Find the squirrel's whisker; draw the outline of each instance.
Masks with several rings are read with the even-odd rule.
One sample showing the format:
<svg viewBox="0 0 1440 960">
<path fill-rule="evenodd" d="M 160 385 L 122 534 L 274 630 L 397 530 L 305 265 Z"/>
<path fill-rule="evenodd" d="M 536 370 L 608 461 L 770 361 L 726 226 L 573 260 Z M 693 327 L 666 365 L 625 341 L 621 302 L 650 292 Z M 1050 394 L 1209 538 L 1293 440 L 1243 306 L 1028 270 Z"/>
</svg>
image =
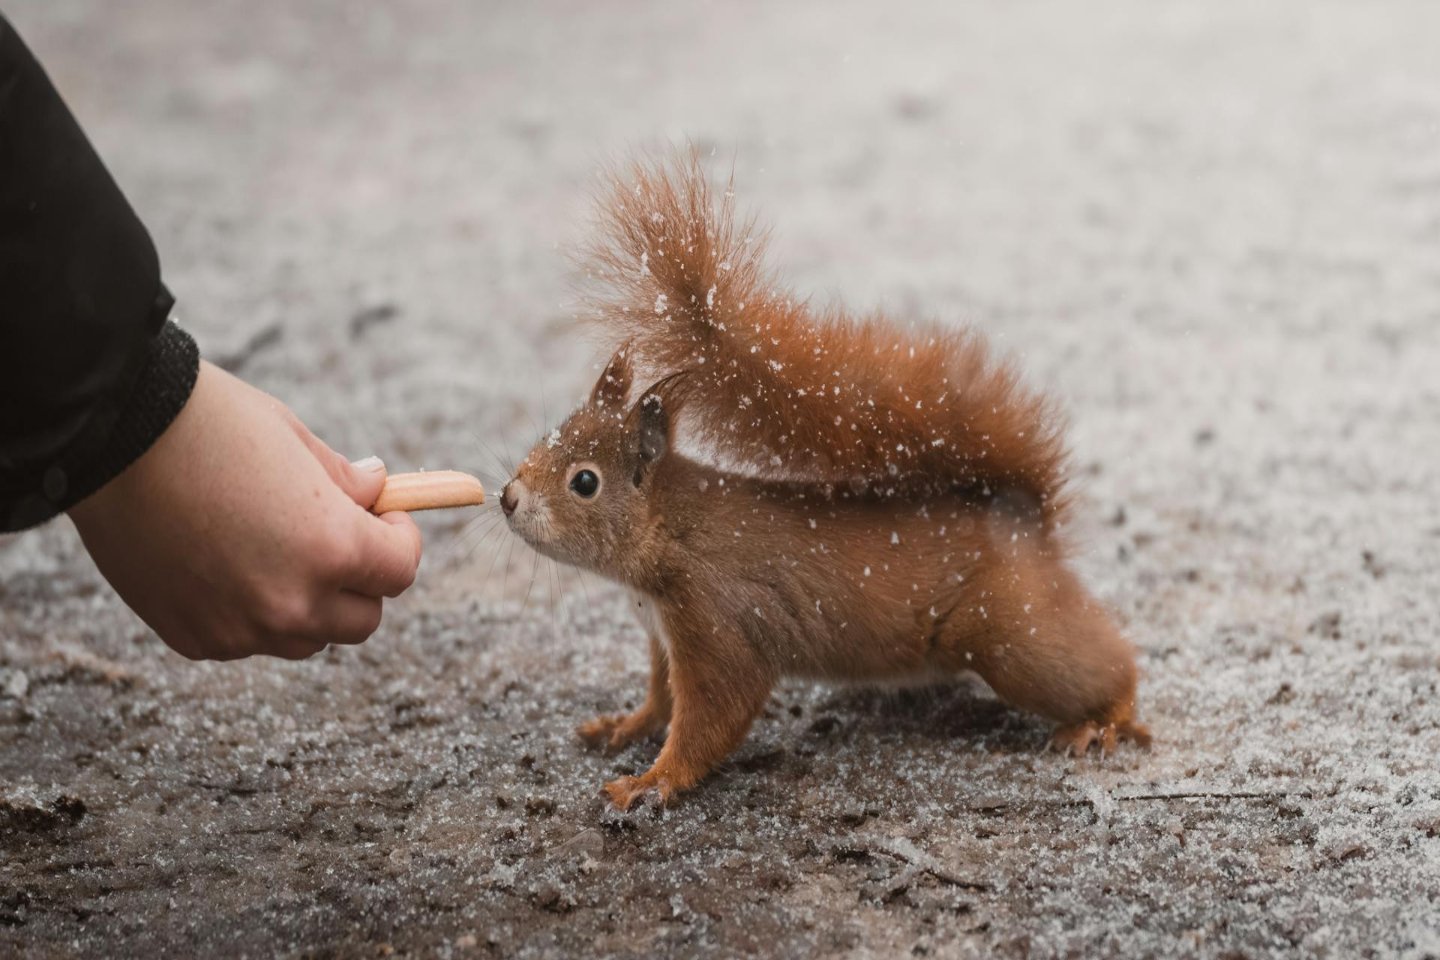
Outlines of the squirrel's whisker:
<svg viewBox="0 0 1440 960">
<path fill-rule="evenodd" d="M 522 616 L 527 608 L 535 582 L 539 556 L 538 552 L 532 551 L 532 570 L 521 607 Z"/>
<path fill-rule="evenodd" d="M 481 522 L 487 517 L 480 517 L 465 524 L 461 531 L 455 535 L 449 543 L 443 557 L 442 565 L 448 565 L 471 538 L 483 529 L 488 529 L 488 526 L 482 527 Z"/>
<path fill-rule="evenodd" d="M 487 542 L 495 540 L 496 534 L 504 529 L 504 523 L 493 519 L 489 526 L 485 528 L 485 532 L 469 546 L 462 560 L 467 561 Z"/>
<path fill-rule="evenodd" d="M 513 544 L 516 537 L 505 537 L 500 541 L 503 546 L 496 550 L 492 556 L 490 564 L 487 568 L 486 574 L 482 582 L 487 583 L 492 582 L 492 575 L 495 571 L 497 563 L 502 553 L 506 553 L 513 548 Z"/>
<path fill-rule="evenodd" d="M 497 470 L 501 475 L 498 486 L 502 488 L 507 481 L 514 475 L 514 469 L 507 469 L 506 464 L 490 445 L 477 435 L 473 436 L 481 446 L 486 454 L 489 455 L 494 462 Z"/>
</svg>

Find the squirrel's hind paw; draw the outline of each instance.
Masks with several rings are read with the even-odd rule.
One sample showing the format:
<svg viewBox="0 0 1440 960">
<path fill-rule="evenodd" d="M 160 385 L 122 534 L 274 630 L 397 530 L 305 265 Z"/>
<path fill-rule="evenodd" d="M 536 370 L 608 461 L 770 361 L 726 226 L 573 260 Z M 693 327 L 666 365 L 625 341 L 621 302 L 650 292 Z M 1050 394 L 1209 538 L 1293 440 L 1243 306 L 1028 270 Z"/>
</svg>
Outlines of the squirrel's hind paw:
<svg viewBox="0 0 1440 960">
<path fill-rule="evenodd" d="M 628 812 L 637 801 L 643 799 L 647 805 L 664 808 L 668 803 L 673 791 L 666 781 L 654 781 L 644 777 L 625 776 L 605 784 L 603 790 L 615 808 L 623 812 Z"/>
<path fill-rule="evenodd" d="M 1119 742 L 1124 740 L 1133 742 L 1142 747 L 1149 747 L 1152 739 L 1149 730 L 1144 725 L 1128 720 L 1121 720 L 1103 724 L 1091 721 L 1059 727 L 1053 734 L 1049 744 L 1050 748 L 1077 757 L 1084 756 L 1092 745 L 1098 744 L 1100 753 L 1102 757 L 1114 752 Z"/>
</svg>

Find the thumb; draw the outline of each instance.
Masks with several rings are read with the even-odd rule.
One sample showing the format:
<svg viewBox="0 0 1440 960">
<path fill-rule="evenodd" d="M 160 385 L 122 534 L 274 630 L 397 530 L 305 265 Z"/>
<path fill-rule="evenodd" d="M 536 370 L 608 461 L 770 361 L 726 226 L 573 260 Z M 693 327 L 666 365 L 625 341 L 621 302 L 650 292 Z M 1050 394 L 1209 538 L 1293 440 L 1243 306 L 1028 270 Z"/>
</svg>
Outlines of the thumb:
<svg viewBox="0 0 1440 960">
<path fill-rule="evenodd" d="M 387 473 L 384 463 L 377 457 L 371 456 L 352 463 L 332 449 L 307 429 L 301 429 L 300 433 L 301 439 L 319 461 L 335 484 L 358 505 L 368 510 L 375 504 L 385 483 Z"/>
<path fill-rule="evenodd" d="M 337 485 L 359 505 L 368 510 L 376 503 L 385 484 L 388 473 L 383 462 L 379 457 L 371 456 L 352 462 L 346 461 L 337 454 L 336 459 L 340 476 L 336 478 Z"/>
</svg>

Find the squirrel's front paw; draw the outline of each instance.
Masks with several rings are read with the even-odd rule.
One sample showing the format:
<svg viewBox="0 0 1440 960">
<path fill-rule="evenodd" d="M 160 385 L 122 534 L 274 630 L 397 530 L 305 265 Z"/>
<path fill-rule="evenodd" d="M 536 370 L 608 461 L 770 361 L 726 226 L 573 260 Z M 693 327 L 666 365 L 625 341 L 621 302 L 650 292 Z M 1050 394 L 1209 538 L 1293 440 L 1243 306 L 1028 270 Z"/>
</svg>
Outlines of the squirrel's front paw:
<svg viewBox="0 0 1440 960">
<path fill-rule="evenodd" d="M 600 748 L 612 753 L 617 752 L 632 743 L 649 737 L 658 732 L 664 725 L 642 710 L 631 714 L 614 714 L 601 716 L 577 727 L 575 732 L 591 747 Z"/>
<path fill-rule="evenodd" d="M 664 807 L 668 802 L 673 792 L 668 782 L 663 780 L 652 780 L 647 777 L 625 776 L 604 785 L 604 791 L 615 808 L 623 812 L 629 811 L 636 801 L 642 799 L 657 806 Z"/>
</svg>

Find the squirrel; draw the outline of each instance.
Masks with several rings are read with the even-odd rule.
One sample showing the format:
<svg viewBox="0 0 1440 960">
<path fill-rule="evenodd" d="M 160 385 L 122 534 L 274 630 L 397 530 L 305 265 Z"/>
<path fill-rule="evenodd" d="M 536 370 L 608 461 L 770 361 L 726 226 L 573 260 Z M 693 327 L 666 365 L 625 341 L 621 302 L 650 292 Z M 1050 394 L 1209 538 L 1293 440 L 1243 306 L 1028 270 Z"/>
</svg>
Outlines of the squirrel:
<svg viewBox="0 0 1440 960">
<path fill-rule="evenodd" d="M 584 741 L 612 751 L 669 730 L 653 767 L 604 785 L 611 802 L 624 811 L 644 796 L 663 802 L 698 783 L 741 743 L 781 677 L 874 682 L 928 681 L 973 671 L 1004 701 L 1058 722 L 1051 745 L 1081 756 L 1094 744 L 1107 753 L 1122 739 L 1148 746 L 1151 734 L 1135 719 L 1135 650 L 1069 568 L 1062 524 L 1070 507 L 1060 422 L 1049 399 L 1023 388 L 1012 365 L 995 360 L 974 330 L 918 326 L 905 330 L 880 316 L 816 310 L 785 292 L 764 264 L 766 234 L 735 214 L 733 178 L 718 202 L 694 153 L 610 171 L 600 206 L 601 236 L 588 250 L 589 273 L 602 289 L 590 303 L 602 330 L 618 345 L 585 402 L 528 453 L 501 494 L 508 526 L 542 555 L 590 570 L 630 588 L 649 636 L 651 670 L 647 698 L 633 713 L 600 717 L 577 728 Z"/>
</svg>

